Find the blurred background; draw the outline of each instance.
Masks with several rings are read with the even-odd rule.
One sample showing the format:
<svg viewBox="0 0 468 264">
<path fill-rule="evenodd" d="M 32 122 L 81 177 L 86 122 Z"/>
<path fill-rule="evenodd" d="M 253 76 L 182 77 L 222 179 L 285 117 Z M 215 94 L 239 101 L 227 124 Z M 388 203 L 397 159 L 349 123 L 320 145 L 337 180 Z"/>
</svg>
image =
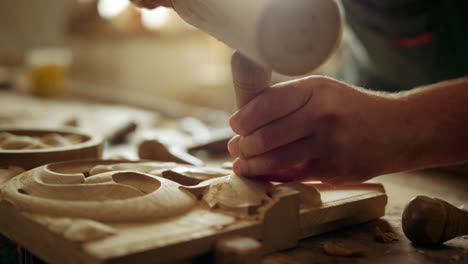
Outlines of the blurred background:
<svg viewBox="0 0 468 264">
<path fill-rule="evenodd" d="M 185 23 L 173 10 L 162 7 L 152 10 L 141 10 L 135 7 L 127 0 L 44 0 L 38 1 L 19 0 L 0 2 L 0 84 L 25 92 L 49 97 L 72 96 L 84 96 L 114 102 L 150 107 L 158 110 L 158 104 L 163 104 L 168 101 L 175 101 L 190 105 L 208 107 L 228 112 L 236 110 L 229 65 L 231 49 L 215 39 Z M 288 79 L 283 76 L 275 76 L 276 81 Z"/>
<path fill-rule="evenodd" d="M 53 75 L 63 70 L 67 72 L 69 80 L 68 91 L 31 91 L 40 94 L 53 96 L 63 92 L 84 94 L 107 97 L 111 100 L 133 101 L 150 96 L 155 96 L 200 105 L 208 105 L 228 111 L 233 108 L 232 90 L 230 86 L 230 75 L 227 63 L 231 51 L 227 47 L 183 22 L 172 10 L 164 8 L 148 11 L 134 8 L 128 0 L 54 0 L 36 1 L 20 0 L 18 1 L 1 1 L 0 6 L 0 64 L 2 75 L 17 78 L 22 69 L 27 70 L 30 78 L 34 79 L 42 71 L 39 67 L 54 64 L 61 67 L 49 70 L 48 74 Z M 18 89 L 27 89 L 27 80 L 14 80 Z M 51 76 L 43 78 L 55 78 Z"/>
<path fill-rule="evenodd" d="M 103 137 L 108 144 L 103 153 L 104 158 L 146 159 L 168 161 L 179 161 L 180 157 L 167 156 L 174 146 L 196 156 L 205 162 L 215 161 L 219 164 L 232 159 L 227 152 L 226 144 L 234 134 L 229 125 L 229 117 L 236 109 L 230 66 L 231 48 L 205 33 L 184 22 L 172 9 L 161 7 L 151 10 L 138 9 L 128 0 L 18 0 L 14 1 L 0 1 L 0 130 L 21 127 L 29 129 L 45 128 L 50 129 L 74 128 L 87 130 Z M 314 73 L 333 74 L 348 53 L 341 48 Z M 294 78 L 273 74 L 272 83 Z M 144 148 L 154 149 L 162 144 L 162 152 L 145 154 Z M 192 165 L 200 162 L 186 161 Z"/>
</svg>

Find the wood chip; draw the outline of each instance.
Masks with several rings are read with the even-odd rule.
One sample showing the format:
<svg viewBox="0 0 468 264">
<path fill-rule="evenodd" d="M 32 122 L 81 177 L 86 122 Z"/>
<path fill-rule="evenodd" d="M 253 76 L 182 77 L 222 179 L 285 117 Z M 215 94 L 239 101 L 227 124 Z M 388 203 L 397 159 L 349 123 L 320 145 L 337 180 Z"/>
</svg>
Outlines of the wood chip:
<svg viewBox="0 0 468 264">
<path fill-rule="evenodd" d="M 352 257 L 360 257 L 364 256 L 364 252 L 360 250 L 353 249 L 347 248 L 342 245 L 337 244 L 336 242 L 331 241 L 327 241 L 322 244 L 322 249 L 324 253 L 330 256 Z"/>
<path fill-rule="evenodd" d="M 382 243 L 389 243 L 393 241 L 397 241 L 399 240 L 397 235 L 395 233 L 391 232 L 384 232 L 378 227 L 375 228 L 374 236 L 375 240 Z"/>
<path fill-rule="evenodd" d="M 460 259 L 460 255 L 455 255 L 451 257 L 451 260 L 455 262 L 458 262 Z"/>
</svg>

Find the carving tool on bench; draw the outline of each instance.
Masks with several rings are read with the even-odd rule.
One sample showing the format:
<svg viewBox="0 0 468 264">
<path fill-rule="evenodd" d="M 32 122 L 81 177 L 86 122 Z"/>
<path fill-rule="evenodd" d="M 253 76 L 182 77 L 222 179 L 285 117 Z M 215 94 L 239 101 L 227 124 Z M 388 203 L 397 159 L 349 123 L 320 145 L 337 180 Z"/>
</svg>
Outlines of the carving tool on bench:
<svg viewBox="0 0 468 264">
<path fill-rule="evenodd" d="M 402 216 L 402 225 L 405 235 L 412 241 L 417 244 L 428 245 L 436 245 L 462 235 L 468 235 L 468 211 L 459 209 L 445 201 L 435 198 L 431 198 L 424 196 L 416 196 L 406 206 Z"/>
</svg>

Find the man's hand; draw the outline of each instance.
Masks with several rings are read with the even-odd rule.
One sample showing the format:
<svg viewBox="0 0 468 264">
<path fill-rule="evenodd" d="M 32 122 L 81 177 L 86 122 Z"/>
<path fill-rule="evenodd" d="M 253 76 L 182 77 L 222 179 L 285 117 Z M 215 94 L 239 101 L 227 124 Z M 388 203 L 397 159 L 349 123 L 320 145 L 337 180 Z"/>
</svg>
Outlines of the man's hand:
<svg viewBox="0 0 468 264">
<path fill-rule="evenodd" d="M 231 155 L 237 158 L 233 165 L 236 174 L 246 176 L 261 176 L 273 181 L 289 181 L 307 178 L 333 184 L 358 183 L 382 174 L 468 162 L 468 77 L 446 81 L 396 94 L 373 92 L 358 88 L 324 77 L 314 76 L 277 85 L 258 96 L 231 117 L 231 125 L 234 131 L 240 135 L 233 138 L 228 145 Z"/>
<path fill-rule="evenodd" d="M 258 96 L 232 116 L 230 123 L 233 130 L 239 134 L 229 142 L 228 147 L 231 155 L 237 158 L 234 164 L 234 173 L 244 176 L 265 176 L 269 179 L 281 181 L 296 180 L 305 176 L 328 183 L 336 184 L 361 182 L 383 173 L 392 172 L 400 161 L 407 145 L 412 139 L 412 134 L 406 130 L 413 128 L 401 126 L 397 100 L 389 96 L 365 91 L 325 77 L 313 76 L 306 78 L 276 85 Z"/>
<path fill-rule="evenodd" d="M 159 6 L 172 7 L 172 1 L 170 0 L 129 0 L 132 2 L 137 6 L 142 8 L 153 9 L 159 7 Z"/>
</svg>

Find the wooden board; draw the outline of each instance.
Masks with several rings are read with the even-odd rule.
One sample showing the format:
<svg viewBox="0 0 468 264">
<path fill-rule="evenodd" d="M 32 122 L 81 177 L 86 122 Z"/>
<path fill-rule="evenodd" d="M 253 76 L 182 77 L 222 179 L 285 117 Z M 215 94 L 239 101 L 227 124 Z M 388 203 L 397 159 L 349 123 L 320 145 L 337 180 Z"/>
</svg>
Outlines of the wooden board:
<svg viewBox="0 0 468 264">
<path fill-rule="evenodd" d="M 187 259 L 211 250 L 218 239 L 236 235 L 248 236 L 261 242 L 263 254 L 294 247 L 299 239 L 374 219 L 384 215 L 387 198 L 382 186 L 378 184 L 363 184 L 336 189 L 326 185 L 290 183 L 278 185 L 250 180 L 231 175 L 229 170 L 199 168 L 171 163 L 150 163 L 119 161 L 75 161 L 47 165 L 22 174 L 9 181 L 2 189 L 2 198 L 0 205 L 0 217 L 0 232 L 20 244 L 47 262 L 55 263 L 141 263 L 150 261 L 161 263 Z M 202 174 L 213 179 L 200 181 L 197 185 L 185 186 L 178 183 L 179 177 L 188 177 Z M 179 172 L 180 176 L 169 179 L 163 176 Z"/>
</svg>

